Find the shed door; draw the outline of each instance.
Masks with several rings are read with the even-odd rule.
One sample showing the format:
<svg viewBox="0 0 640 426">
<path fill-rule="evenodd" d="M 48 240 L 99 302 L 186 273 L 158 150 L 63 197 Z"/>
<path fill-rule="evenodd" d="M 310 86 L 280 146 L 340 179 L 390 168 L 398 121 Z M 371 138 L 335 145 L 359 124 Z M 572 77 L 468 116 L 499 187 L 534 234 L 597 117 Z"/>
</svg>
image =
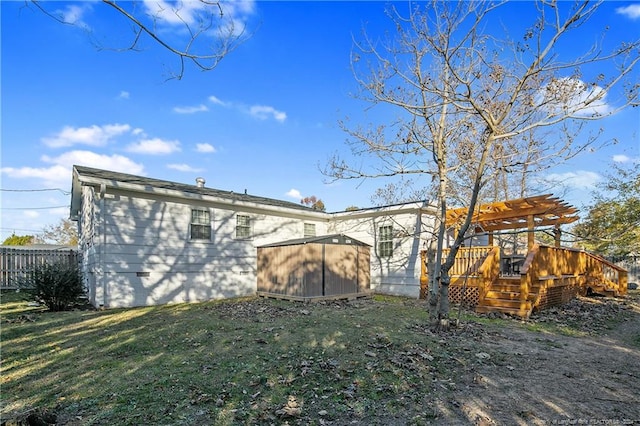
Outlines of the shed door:
<svg viewBox="0 0 640 426">
<path fill-rule="evenodd" d="M 358 293 L 358 265 L 357 246 L 335 245 L 327 244 L 325 247 L 324 268 L 325 290 L 325 296 L 348 294 Z"/>
</svg>

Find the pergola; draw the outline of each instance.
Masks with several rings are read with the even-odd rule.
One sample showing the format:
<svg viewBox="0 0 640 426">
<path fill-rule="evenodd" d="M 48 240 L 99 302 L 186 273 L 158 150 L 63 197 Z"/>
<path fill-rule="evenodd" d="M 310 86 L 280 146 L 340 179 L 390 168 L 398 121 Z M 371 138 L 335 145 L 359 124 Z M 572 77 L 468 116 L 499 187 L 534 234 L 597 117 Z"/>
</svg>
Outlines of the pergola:
<svg viewBox="0 0 640 426">
<path fill-rule="evenodd" d="M 493 231 L 523 229 L 528 229 L 528 251 L 534 246 L 534 229 L 545 226 L 554 226 L 555 240 L 556 246 L 560 246 L 561 225 L 571 223 L 579 219 L 577 215 L 578 210 L 564 201 L 549 194 L 541 195 L 480 205 L 475 210 L 472 220 L 472 226 L 489 233 L 489 244 L 493 246 Z M 449 209 L 446 214 L 446 226 L 458 228 L 467 215 L 468 208 Z"/>
</svg>

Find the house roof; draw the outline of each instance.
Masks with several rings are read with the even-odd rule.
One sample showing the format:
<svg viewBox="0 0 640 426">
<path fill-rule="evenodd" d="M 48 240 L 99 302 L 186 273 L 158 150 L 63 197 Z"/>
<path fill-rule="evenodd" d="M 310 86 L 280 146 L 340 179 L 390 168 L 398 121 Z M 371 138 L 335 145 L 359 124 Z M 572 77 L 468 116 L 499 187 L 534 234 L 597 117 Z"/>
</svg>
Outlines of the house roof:
<svg viewBox="0 0 640 426">
<path fill-rule="evenodd" d="M 529 228 L 529 217 L 533 220 L 533 227 L 567 224 L 578 220 L 577 209 L 550 194 L 541 195 L 480 205 L 472 217 L 472 225 L 481 227 L 485 231 Z M 446 223 L 448 227 L 460 224 L 467 214 L 468 208 L 449 209 L 446 214 Z"/>
<path fill-rule="evenodd" d="M 75 165 L 74 170 L 74 177 L 72 185 L 72 204 L 71 208 L 73 217 L 74 203 L 79 206 L 80 188 L 81 183 L 97 184 L 104 183 L 109 187 L 122 187 L 126 185 L 129 190 L 132 185 L 139 187 L 140 191 L 150 192 L 154 189 L 158 188 L 190 194 L 220 198 L 234 202 L 245 202 L 310 212 L 319 212 L 302 204 L 243 193 L 210 188 L 151 178 Z"/>
<path fill-rule="evenodd" d="M 320 236 L 293 239 L 261 246 L 257 247 L 259 248 L 298 245 L 308 244 L 312 243 L 321 244 L 351 245 L 366 246 L 371 246 L 368 244 L 350 237 L 344 234 L 331 234 Z"/>
<path fill-rule="evenodd" d="M 260 206 L 289 209 L 306 215 L 310 214 L 319 217 L 323 215 L 346 217 L 366 217 L 408 211 L 420 210 L 424 213 L 431 212 L 432 208 L 427 201 L 417 201 L 358 209 L 359 210 L 328 213 L 297 203 L 237 192 L 197 186 L 193 184 L 187 184 L 111 171 L 82 166 L 74 165 L 73 172 L 71 206 L 71 218 L 75 220 L 81 205 L 81 185 L 88 185 L 98 186 L 104 183 L 107 187 L 151 193 L 159 189 L 166 191 L 174 191 L 191 200 L 196 200 L 200 197 L 208 197 L 215 198 L 229 204 L 238 203 L 245 203 Z"/>
</svg>

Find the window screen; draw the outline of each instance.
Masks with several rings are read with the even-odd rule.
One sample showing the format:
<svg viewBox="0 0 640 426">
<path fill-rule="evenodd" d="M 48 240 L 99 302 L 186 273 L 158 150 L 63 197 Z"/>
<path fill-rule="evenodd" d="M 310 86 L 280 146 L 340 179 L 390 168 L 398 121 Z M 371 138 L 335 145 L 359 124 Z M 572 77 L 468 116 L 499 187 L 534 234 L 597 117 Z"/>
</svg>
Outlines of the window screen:
<svg viewBox="0 0 640 426">
<path fill-rule="evenodd" d="M 190 236 L 192 240 L 211 240 L 211 231 L 210 214 L 209 210 L 205 209 L 193 209 L 191 212 Z"/>
<path fill-rule="evenodd" d="M 242 215 L 237 215 L 236 234 L 236 238 L 251 238 L 251 224 L 250 217 Z"/>
<path fill-rule="evenodd" d="M 393 229 L 391 225 L 386 226 L 379 226 L 378 250 L 379 257 L 391 257 L 393 254 Z"/>
</svg>

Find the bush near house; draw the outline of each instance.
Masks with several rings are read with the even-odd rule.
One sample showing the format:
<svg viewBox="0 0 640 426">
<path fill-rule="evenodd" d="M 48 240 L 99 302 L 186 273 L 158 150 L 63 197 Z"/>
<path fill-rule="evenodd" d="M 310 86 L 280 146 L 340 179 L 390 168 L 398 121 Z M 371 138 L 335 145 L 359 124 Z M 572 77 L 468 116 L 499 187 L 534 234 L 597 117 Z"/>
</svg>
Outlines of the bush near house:
<svg viewBox="0 0 640 426">
<path fill-rule="evenodd" d="M 50 311 L 61 311 L 66 310 L 78 303 L 86 292 L 79 269 L 76 265 L 70 265 L 66 263 L 46 263 L 35 268 L 30 274 L 20 278 L 17 282 L 19 289 L 24 291 L 31 295 L 39 302 L 45 305 Z"/>
</svg>

